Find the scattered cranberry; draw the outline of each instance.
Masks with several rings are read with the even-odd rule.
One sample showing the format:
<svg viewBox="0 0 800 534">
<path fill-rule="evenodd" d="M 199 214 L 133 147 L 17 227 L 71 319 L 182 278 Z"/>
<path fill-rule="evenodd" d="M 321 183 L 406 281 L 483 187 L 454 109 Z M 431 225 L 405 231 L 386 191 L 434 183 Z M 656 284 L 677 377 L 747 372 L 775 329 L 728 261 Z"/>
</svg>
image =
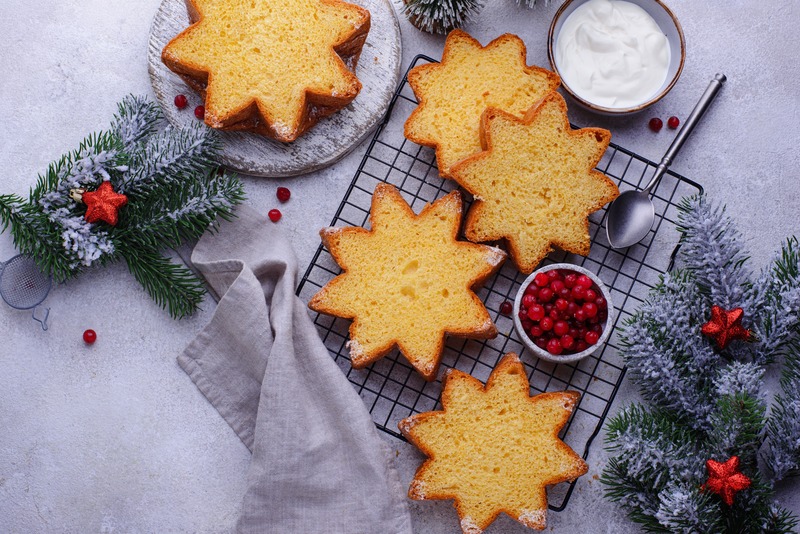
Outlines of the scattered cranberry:
<svg viewBox="0 0 800 534">
<path fill-rule="evenodd" d="M 200 105 L 201 106 L 197 106 L 194 110 L 194 114 L 196 118 L 201 120 L 204 119 L 205 114 L 205 110 L 204 106 Z"/>
<path fill-rule="evenodd" d="M 662 129 L 663 125 L 663 121 L 659 118 L 653 118 L 649 121 L 648 125 L 650 129 L 654 132 L 658 132 Z"/>
<path fill-rule="evenodd" d="M 524 288 L 519 315 L 520 321 L 525 332 L 536 345 L 554 355 L 582 352 L 599 341 L 608 316 L 608 305 L 600 290 L 588 276 L 566 269 L 553 269 L 544 273 L 537 274 L 529 285 Z"/>
<path fill-rule="evenodd" d="M 94 344 L 97 338 L 97 335 L 95 331 L 91 329 L 88 329 L 84 331 L 83 335 L 83 339 L 86 344 Z"/>
<path fill-rule="evenodd" d="M 680 120 L 675 116 L 672 116 L 668 119 L 667 124 L 670 129 L 677 129 L 680 124 Z"/>
<path fill-rule="evenodd" d="M 188 100 L 186 96 L 182 94 L 178 94 L 174 99 L 174 105 L 179 109 L 184 109 L 188 104 Z"/>
<path fill-rule="evenodd" d="M 285 187 L 278 187 L 276 195 L 279 201 L 284 203 L 288 201 L 291 197 L 291 193 L 289 189 Z"/>
<path fill-rule="evenodd" d="M 275 223 L 276 223 L 280 220 L 282 216 L 281 212 L 277 209 L 273 209 L 268 212 L 268 216 L 271 221 Z"/>
<path fill-rule="evenodd" d="M 500 308 L 500 312 L 505 315 L 509 315 L 513 312 L 513 307 L 512 303 L 508 301 L 504 301 L 501 305 Z"/>
</svg>

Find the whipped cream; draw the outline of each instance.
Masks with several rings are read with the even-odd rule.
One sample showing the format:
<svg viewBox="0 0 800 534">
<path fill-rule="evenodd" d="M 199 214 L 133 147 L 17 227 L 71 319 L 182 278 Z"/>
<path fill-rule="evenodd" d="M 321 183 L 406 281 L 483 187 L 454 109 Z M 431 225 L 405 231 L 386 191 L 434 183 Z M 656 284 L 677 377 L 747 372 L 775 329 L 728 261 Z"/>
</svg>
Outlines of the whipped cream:
<svg viewBox="0 0 800 534">
<path fill-rule="evenodd" d="M 606 108 L 623 109 L 638 106 L 657 94 L 666 80 L 671 57 L 668 40 L 654 19 L 641 7 L 623 0 L 589 0 L 574 10 L 564 22 L 558 35 L 555 52 L 555 62 L 563 81 L 574 94 L 589 102 Z"/>
</svg>

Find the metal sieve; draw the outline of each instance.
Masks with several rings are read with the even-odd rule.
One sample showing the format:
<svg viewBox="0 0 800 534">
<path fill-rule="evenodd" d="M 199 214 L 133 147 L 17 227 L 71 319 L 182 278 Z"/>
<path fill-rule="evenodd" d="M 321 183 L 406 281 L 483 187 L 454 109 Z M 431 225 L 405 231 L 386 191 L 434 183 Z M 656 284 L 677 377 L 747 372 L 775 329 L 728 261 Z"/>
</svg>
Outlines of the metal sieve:
<svg viewBox="0 0 800 534">
<path fill-rule="evenodd" d="M 41 320 L 37 315 L 40 305 L 47 296 L 52 285 L 52 279 L 40 271 L 31 257 L 20 255 L 13 257 L 4 263 L 0 263 L 0 297 L 10 306 L 15 309 L 24 310 L 33 308 L 32 317 L 42 325 L 43 330 L 47 330 L 47 319 L 49 315 L 49 308 L 43 308 L 44 316 Z"/>
</svg>

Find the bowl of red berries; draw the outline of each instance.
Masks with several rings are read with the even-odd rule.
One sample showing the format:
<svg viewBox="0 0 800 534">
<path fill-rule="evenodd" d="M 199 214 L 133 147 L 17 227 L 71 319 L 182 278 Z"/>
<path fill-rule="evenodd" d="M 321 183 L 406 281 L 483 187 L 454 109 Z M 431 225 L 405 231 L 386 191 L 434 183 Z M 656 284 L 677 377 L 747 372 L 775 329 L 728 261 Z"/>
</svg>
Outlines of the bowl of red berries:
<svg viewBox="0 0 800 534">
<path fill-rule="evenodd" d="M 514 324 L 524 344 L 540 358 L 557 363 L 564 363 L 577 361 L 590 355 L 605 343 L 611 332 L 613 310 L 609 291 L 596 275 L 577 265 L 559 263 L 543 267 L 533 272 L 522 284 L 515 299 L 513 311 Z"/>
</svg>

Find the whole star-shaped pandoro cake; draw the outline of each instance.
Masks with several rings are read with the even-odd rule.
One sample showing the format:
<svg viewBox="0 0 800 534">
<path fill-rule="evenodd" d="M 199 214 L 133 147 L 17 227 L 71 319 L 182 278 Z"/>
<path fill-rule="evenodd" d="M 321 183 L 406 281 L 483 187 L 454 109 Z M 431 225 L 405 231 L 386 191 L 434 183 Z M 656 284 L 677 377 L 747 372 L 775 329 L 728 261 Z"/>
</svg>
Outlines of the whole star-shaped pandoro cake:
<svg viewBox="0 0 800 534">
<path fill-rule="evenodd" d="M 379 184 L 374 191 L 370 215 L 371 230 L 355 227 L 322 229 L 322 241 L 344 272 L 325 285 L 309 302 L 309 307 L 322 313 L 351 319 L 349 348 L 352 367 L 361 368 L 384 356 L 395 346 L 426 380 L 435 379 L 444 346 L 444 334 L 481 339 L 496 337 L 497 331 L 484 305 L 473 291 L 501 266 L 506 256 L 500 249 L 456 240 L 461 218 L 462 203 L 460 193 L 455 191 L 428 205 L 416 216 L 395 187 L 388 184 Z"/>
<path fill-rule="evenodd" d="M 361 7 L 337 0 L 186 0 L 192 25 L 169 42 L 162 52 L 162 61 L 205 97 L 205 123 L 213 128 L 252 131 L 283 141 L 293 141 L 320 119 L 348 105 L 360 91 L 361 85 L 353 71 L 370 26 L 369 12 Z"/>
<path fill-rule="evenodd" d="M 617 186 L 607 176 L 593 169 L 602 157 L 610 141 L 611 132 L 598 128 L 572 129 L 568 121 L 566 103 L 558 93 L 552 93 L 520 119 L 501 110 L 490 108 L 484 114 L 482 120 L 482 136 L 487 150 L 462 161 L 452 169 L 452 177 L 476 198 L 466 217 L 465 236 L 476 243 L 506 239 L 512 257 L 521 272 L 530 273 L 555 246 L 572 253 L 588 255 L 590 247 L 588 216 L 620 195 Z"/>
<path fill-rule="evenodd" d="M 402 433 L 428 457 L 418 470 L 410 486 L 409 495 L 412 499 L 454 500 L 464 534 L 480 534 L 502 511 L 531 529 L 545 529 L 547 507 L 546 486 L 574 479 L 586 473 L 589 467 L 571 448 L 558 438 L 558 433 L 568 420 L 578 401 L 580 395 L 575 391 L 552 392 L 531 397 L 528 379 L 524 368 L 516 354 L 510 353 L 503 357 L 491 374 L 485 386 L 478 380 L 465 373 L 451 369 L 445 378 L 442 399 L 443 411 L 425 412 L 402 420 L 398 426 Z"/>
<path fill-rule="evenodd" d="M 440 176 L 451 177 L 450 168 L 457 162 L 481 150 L 480 129 L 481 115 L 488 106 L 498 108 L 521 118 L 531 106 L 560 85 L 560 78 L 553 72 L 526 64 L 526 49 L 522 39 L 512 34 L 503 34 L 484 47 L 468 34 L 460 30 L 455 30 L 447 36 L 441 63 L 418 66 L 410 71 L 407 79 L 420 103 L 405 124 L 405 136 L 416 143 L 435 148 Z"/>
</svg>

